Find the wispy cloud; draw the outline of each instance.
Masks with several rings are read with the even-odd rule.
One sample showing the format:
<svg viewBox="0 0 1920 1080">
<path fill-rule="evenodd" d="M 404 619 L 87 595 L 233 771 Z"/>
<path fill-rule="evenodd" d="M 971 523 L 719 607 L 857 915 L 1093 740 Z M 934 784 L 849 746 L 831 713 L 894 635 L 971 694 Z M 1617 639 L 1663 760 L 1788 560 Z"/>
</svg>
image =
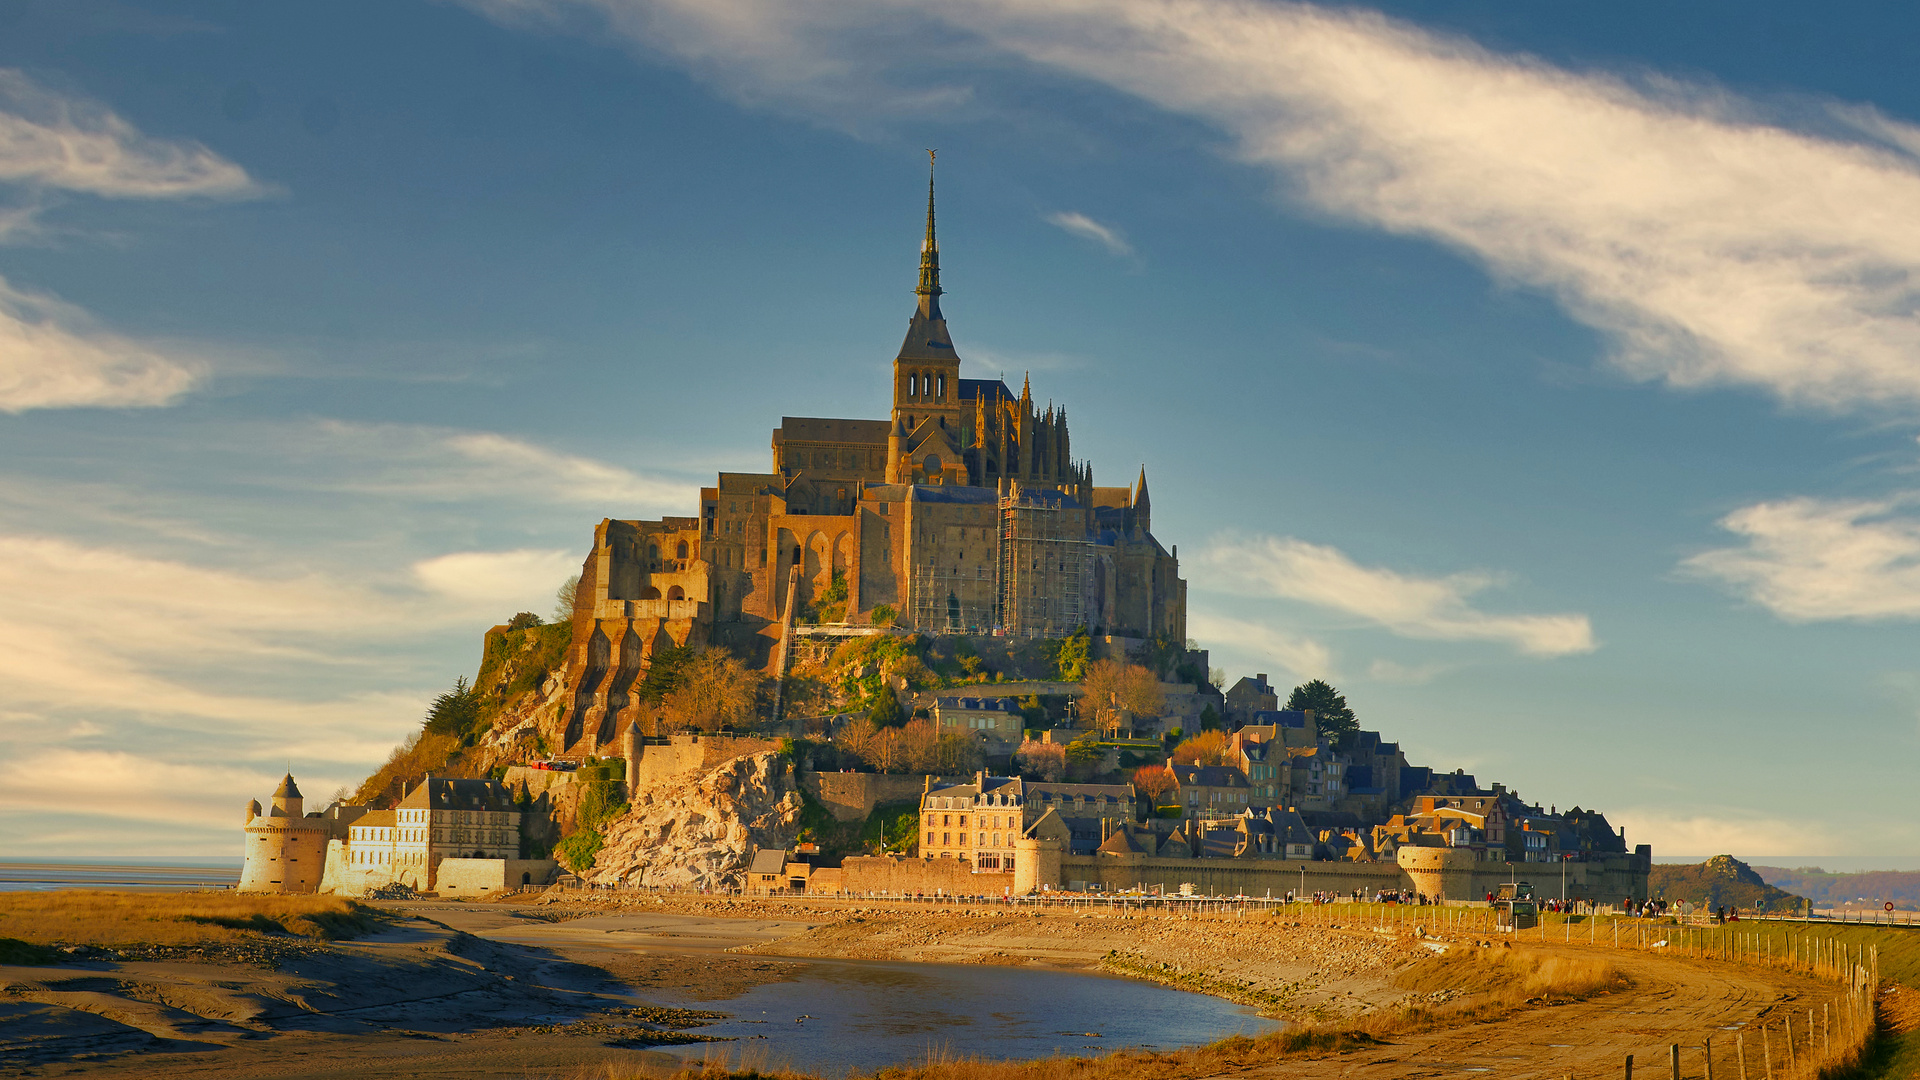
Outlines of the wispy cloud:
<svg viewBox="0 0 1920 1080">
<path fill-rule="evenodd" d="M 515 607 L 544 615 L 560 584 L 580 571 L 582 559 L 578 551 L 525 549 L 505 552 L 458 552 L 419 562 L 412 568 L 422 585 L 437 593 L 484 605 L 500 611 Z"/>
<path fill-rule="evenodd" d="M 1407 685 L 1424 685 L 1450 669 L 1447 665 L 1435 663 L 1408 665 L 1385 659 L 1375 659 L 1368 667 L 1369 677 L 1380 682 Z"/>
<path fill-rule="evenodd" d="M 1781 819 L 1758 814 L 1701 815 L 1642 808 L 1608 813 L 1609 821 L 1616 827 L 1626 827 L 1628 845 L 1651 844 L 1657 853 L 1708 856 L 1727 853 L 1743 859 L 1789 852 L 1851 853 L 1851 846 L 1825 829 L 1799 819 Z"/>
<path fill-rule="evenodd" d="M 1114 256 L 1131 258 L 1136 253 L 1117 228 L 1103 224 L 1079 212 L 1063 211 L 1047 215 L 1044 220 L 1070 234 L 1093 242 Z"/>
<path fill-rule="evenodd" d="M 1221 652 L 1230 653 L 1254 663 L 1271 661 L 1294 679 L 1331 678 L 1334 674 L 1331 652 L 1324 644 L 1311 638 L 1281 630 L 1262 623 L 1209 614 L 1204 612 L 1192 612 L 1189 616 L 1189 631 Z"/>
<path fill-rule="evenodd" d="M 409 424 L 370 424 L 328 419 L 317 421 L 284 437 L 300 444 L 304 453 L 324 455 L 339 462 L 338 475 L 313 477 L 313 483 L 341 491 L 449 501 L 506 497 L 546 504 L 568 504 L 595 508 L 607 516 L 642 516 L 661 513 L 684 513 L 698 498 L 698 484 L 641 473 L 590 457 L 567 453 L 511 435 Z"/>
<path fill-rule="evenodd" d="M 1010 57 L 1096 82 L 1227 131 L 1240 158 L 1272 169 L 1292 197 L 1317 210 L 1399 234 L 1427 237 L 1472 255 L 1503 279 L 1551 292 L 1573 316 L 1607 333 L 1624 372 L 1678 386 L 1735 385 L 1761 388 L 1788 402 L 1835 409 L 1920 404 L 1920 285 L 1920 129 L 1861 107 L 1832 107 L 1816 118 L 1782 116 L 1714 87 L 1566 70 L 1361 10 L 1227 0 L 961 0 L 930 6 L 895 0 L 795 3 L 785 0 L 468 0 L 497 19 L 605 28 L 653 55 L 668 55 L 742 99 L 853 124 L 923 108 L 910 89 L 931 69 L 947 84 L 986 85 Z"/>
<path fill-rule="evenodd" d="M 1743 546 L 1717 549 L 1695 555 L 1680 563 L 1683 574 L 1719 583 L 1785 620 L 1797 622 L 1920 618 L 1920 519 L 1901 511 L 1920 500 L 1920 495 L 1880 501 L 1826 500 L 1802 497 L 1750 505 L 1722 518 L 1720 526 L 1744 539 Z"/>
<path fill-rule="evenodd" d="M 1532 656 L 1556 657 L 1593 651 L 1596 647 L 1587 616 L 1574 614 L 1506 615 L 1483 612 L 1469 600 L 1496 583 L 1496 577 L 1476 570 L 1437 577 L 1423 577 L 1357 563 L 1337 549 L 1286 537 L 1253 537 L 1225 537 L 1214 540 L 1199 557 L 1207 575 L 1224 586 L 1303 602 L 1369 621 L 1404 637 L 1433 640 L 1498 642 Z"/>
<path fill-rule="evenodd" d="M 121 199 L 244 198 L 260 196 L 268 190 L 239 167 L 195 141 L 157 138 L 142 133 L 105 106 L 51 92 L 15 69 L 0 69 L 0 182 Z"/>
<path fill-rule="evenodd" d="M 175 355 L 168 349 L 98 329 L 86 312 L 49 296 L 19 291 L 0 278 L 0 411 L 18 413 L 32 409 L 91 407 L 152 407 L 172 404 L 206 373 L 208 365 L 199 358 Z"/>
</svg>

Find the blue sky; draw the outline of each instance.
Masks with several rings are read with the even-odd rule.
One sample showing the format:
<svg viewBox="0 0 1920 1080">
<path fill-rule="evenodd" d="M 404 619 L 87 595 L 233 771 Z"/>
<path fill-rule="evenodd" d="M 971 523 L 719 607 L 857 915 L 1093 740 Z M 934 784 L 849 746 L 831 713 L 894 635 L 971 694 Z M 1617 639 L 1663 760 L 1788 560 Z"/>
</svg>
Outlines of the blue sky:
<svg viewBox="0 0 1920 1080">
<path fill-rule="evenodd" d="M 1122 484 L 1147 465 L 1161 541 L 1181 547 L 1193 634 L 1231 676 L 1326 677 L 1416 761 L 1503 781 L 1540 802 L 1599 807 L 1658 853 L 1875 857 L 1920 865 L 1913 801 L 1920 736 L 1920 136 L 1912 19 L 1886 6 L 1397 4 L 1380 7 L 1145 0 L 486 0 L 285 5 L 0 0 L 0 855 L 230 853 L 240 808 L 290 761 L 314 796 L 357 780 L 416 724 L 425 700 L 474 666 L 483 629 L 521 608 L 545 612 L 602 518 L 684 513 L 715 470 L 764 470 L 779 415 L 884 416 L 887 365 L 911 306 L 927 146 L 940 148 L 944 304 L 969 373 L 1032 378 L 1036 395 L 1065 404 L 1098 483 Z"/>
</svg>

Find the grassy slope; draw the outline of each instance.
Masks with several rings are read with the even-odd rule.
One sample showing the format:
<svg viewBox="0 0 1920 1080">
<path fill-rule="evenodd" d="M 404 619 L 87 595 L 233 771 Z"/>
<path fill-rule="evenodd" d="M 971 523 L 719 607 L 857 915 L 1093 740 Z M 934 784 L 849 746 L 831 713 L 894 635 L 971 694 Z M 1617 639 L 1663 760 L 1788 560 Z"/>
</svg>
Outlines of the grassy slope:
<svg viewBox="0 0 1920 1080">
<path fill-rule="evenodd" d="M 137 944 L 168 945 L 234 944 L 261 934 L 285 934 L 320 940 L 338 940 L 369 932 L 384 920 L 378 911 L 344 898 L 321 896 L 255 896 L 226 893 L 111 892 L 83 890 L 0 893 L 0 951 L 39 955 L 38 947 L 59 944 L 110 946 Z"/>
</svg>

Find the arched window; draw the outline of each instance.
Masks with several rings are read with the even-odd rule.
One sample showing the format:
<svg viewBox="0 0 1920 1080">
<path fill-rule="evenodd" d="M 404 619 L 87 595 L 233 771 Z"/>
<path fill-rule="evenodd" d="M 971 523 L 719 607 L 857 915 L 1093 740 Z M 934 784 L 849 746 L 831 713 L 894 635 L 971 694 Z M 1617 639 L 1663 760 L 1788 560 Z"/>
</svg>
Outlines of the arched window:
<svg viewBox="0 0 1920 1080">
<path fill-rule="evenodd" d="M 648 548 L 648 559 L 657 561 L 659 557 L 659 549 L 657 544 L 649 543 Z"/>
<path fill-rule="evenodd" d="M 937 378 L 937 387 L 936 400 L 944 401 L 946 396 L 946 379 L 944 373 Z"/>
<path fill-rule="evenodd" d="M 910 374 L 908 377 L 907 392 L 907 397 L 913 397 L 917 396 L 918 374 Z"/>
<path fill-rule="evenodd" d="M 689 546 L 684 540 L 678 543 L 676 554 L 676 558 L 684 560 L 689 557 Z"/>
<path fill-rule="evenodd" d="M 657 600 L 661 598 L 660 589 L 650 586 L 642 590 L 640 597 L 643 600 Z"/>
<path fill-rule="evenodd" d="M 676 585 L 669 588 L 666 598 L 671 601 L 682 600 L 685 598 L 684 589 L 680 586 Z"/>
</svg>

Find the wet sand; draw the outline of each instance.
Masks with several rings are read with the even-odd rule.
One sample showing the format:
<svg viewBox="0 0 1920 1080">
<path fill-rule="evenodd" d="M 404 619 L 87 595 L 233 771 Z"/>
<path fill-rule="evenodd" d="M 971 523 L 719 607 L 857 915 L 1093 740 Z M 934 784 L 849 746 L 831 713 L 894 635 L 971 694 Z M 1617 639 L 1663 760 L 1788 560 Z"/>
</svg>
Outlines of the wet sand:
<svg viewBox="0 0 1920 1080">
<path fill-rule="evenodd" d="M 172 1078 L 412 1076 L 425 1078 L 606 1076 L 609 1068 L 664 1073 L 680 1066 L 680 1057 L 629 1046 L 658 1028 L 633 1010 L 663 1002 L 723 1002 L 765 982 L 802 977 L 808 957 L 1091 968 L 1121 955 L 1142 974 L 1179 969 L 1219 996 L 1270 995 L 1263 1011 L 1349 1012 L 1404 997 L 1389 986 L 1390 970 L 1418 947 L 1412 941 L 1366 932 L 1152 916 L 1105 919 L 1056 914 L 1035 918 L 990 907 L 968 910 L 837 902 L 638 898 L 626 903 L 521 906 L 424 902 L 390 905 L 401 921 L 378 936 L 285 954 L 278 965 L 207 961 L 85 961 L 38 968 L 0 966 L 0 1074 L 43 1076 L 93 1074 Z M 1822 1001 L 1832 988 L 1783 971 L 1605 951 L 1636 983 L 1626 994 L 1530 1010 L 1514 1020 L 1395 1038 L 1391 1044 L 1321 1061 L 1293 1061 L 1258 1071 L 1278 1076 L 1430 1076 L 1488 1069 L 1507 1075 L 1585 1075 L 1629 1052 L 1662 1056 L 1667 1042 L 1691 1043 L 1784 1007 Z M 698 1036 L 694 1026 L 667 1035 Z"/>
</svg>

